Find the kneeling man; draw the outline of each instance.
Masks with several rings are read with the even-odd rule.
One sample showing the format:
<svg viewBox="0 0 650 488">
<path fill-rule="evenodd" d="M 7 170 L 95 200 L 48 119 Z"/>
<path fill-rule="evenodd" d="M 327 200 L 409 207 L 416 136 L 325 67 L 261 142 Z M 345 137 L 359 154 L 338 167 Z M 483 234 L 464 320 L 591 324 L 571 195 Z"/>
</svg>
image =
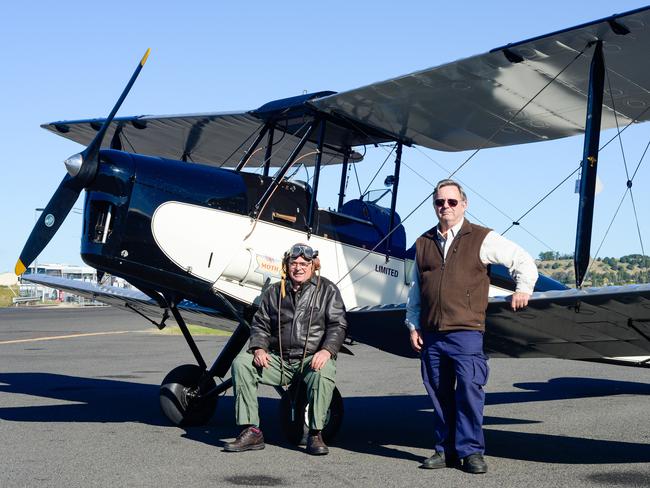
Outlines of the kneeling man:
<svg viewBox="0 0 650 488">
<path fill-rule="evenodd" d="M 265 447 L 263 435 L 260 429 L 257 396 L 257 387 L 259 383 L 270 385 L 287 385 L 294 381 L 303 381 L 309 404 L 309 432 L 306 451 L 313 455 L 323 455 L 329 452 L 321 434 L 335 386 L 335 359 L 345 337 L 347 326 L 345 308 L 339 291 L 335 284 L 319 275 L 320 263 L 317 252 L 305 244 L 297 244 L 284 254 L 282 262 L 282 279 L 265 290 L 262 296 L 260 306 L 252 321 L 249 348 L 241 352 L 233 362 L 232 369 L 236 422 L 245 428 L 234 441 L 225 444 L 224 451 L 234 452 L 261 449 Z"/>
</svg>

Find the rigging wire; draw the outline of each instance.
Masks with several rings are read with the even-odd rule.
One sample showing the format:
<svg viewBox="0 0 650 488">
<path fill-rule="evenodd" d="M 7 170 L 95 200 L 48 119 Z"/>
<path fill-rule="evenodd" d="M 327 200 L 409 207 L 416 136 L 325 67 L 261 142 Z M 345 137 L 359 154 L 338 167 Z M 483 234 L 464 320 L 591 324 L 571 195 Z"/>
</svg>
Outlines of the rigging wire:
<svg viewBox="0 0 650 488">
<path fill-rule="evenodd" d="M 121 140 L 122 136 L 131 148 L 133 153 L 137 153 L 134 146 L 128 138 L 126 134 L 125 134 L 123 130 L 119 136 Z"/>
<path fill-rule="evenodd" d="M 368 184 L 363 193 L 364 194 L 366 194 L 379 173 L 383 168 L 395 149 L 399 143 L 395 143 L 392 147 L 390 151 L 388 153 L 385 159 L 376 172 Z"/>
<path fill-rule="evenodd" d="M 590 45 L 589 42 L 581 51 L 577 53 L 573 59 L 552 78 L 529 100 L 514 114 L 493 132 L 493 133 L 481 146 L 474 150 L 470 156 L 447 177 L 450 178 L 463 168 L 476 154 L 487 146 L 496 136 L 500 132 L 507 126 L 529 105 L 568 68 L 581 56 Z"/>
<path fill-rule="evenodd" d="M 366 251 L 364 255 L 358 260 L 356 264 L 345 273 L 336 283 L 337 287 L 341 282 L 341 281 L 349 275 L 373 252 L 395 232 L 400 226 L 396 226 L 388 233 L 372 248 Z M 402 223 L 409 219 L 428 199 L 432 196 L 434 192 L 432 191 L 403 219 L 401 221 Z"/>
<path fill-rule="evenodd" d="M 402 159 L 402 164 L 431 186 L 435 188 L 436 185 L 434 184 L 424 176 L 409 165 Z M 513 219 L 503 212 L 484 197 L 474 190 L 465 185 L 461 180 L 457 180 L 466 188 L 472 191 L 494 208 L 511 220 Z M 449 173 L 449 170 L 440 164 L 417 146 L 412 146 L 423 155 L 429 159 L 437 166 L 442 169 L 445 173 Z M 364 131 L 364 129 L 355 124 L 353 120 L 350 122 L 354 125 L 356 129 L 367 137 L 371 137 Z M 475 220 L 485 226 L 487 225 L 479 218 L 468 211 L 466 213 L 469 215 Z M 362 195 L 359 180 L 358 174 L 356 171 L 356 166 L 353 166 L 354 169 L 360 196 Z M 432 191 L 424 200 L 423 202 L 413 209 L 409 216 L 413 214 L 433 193 Z M 544 246 L 551 249 L 547 244 L 540 240 L 525 229 L 523 229 Z M 381 144 L 377 147 L 381 147 L 384 151 L 388 151 L 385 146 Z M 402 225 L 406 221 L 406 217 L 401 220 Z M 364 157 L 366 153 L 364 150 Z"/>
<path fill-rule="evenodd" d="M 628 192 L 629 188 L 626 189 L 611 220 L 605 233 L 595 254 L 597 257 L 612 226 Z M 593 258 L 589 264 L 586 271 L 583 280 L 584 283 L 589 275 L 592 265 L 595 260 Z"/>
<path fill-rule="evenodd" d="M 283 177 L 278 183 L 257 213 L 254 220 L 252 227 L 249 233 L 244 237 L 244 241 L 250 237 L 254 231 L 259 220 L 261 216 L 267 205 L 272 198 L 274 193 L 279 187 L 282 182 L 286 180 L 286 177 Z M 304 158 L 318 153 L 318 149 L 305 154 L 297 158 L 292 165 L 298 162 Z"/>
<path fill-rule="evenodd" d="M 640 229 L 638 216 L 632 188 L 630 186 L 630 197 L 632 205 L 636 223 L 637 233 L 639 238 L 642 254 L 642 256 L 645 256 L 645 254 L 643 242 Z"/>
<path fill-rule="evenodd" d="M 632 176 L 632 180 L 633 180 L 647 152 L 650 147 L 650 140 L 649 140 L 644 150 Z"/>
<path fill-rule="evenodd" d="M 490 136 L 490 138 L 485 141 L 482 146 L 478 148 L 458 167 L 451 173 L 447 176 L 450 178 L 458 172 L 463 167 L 499 133 L 504 128 L 508 125 L 531 103 L 552 83 L 582 55 L 589 46 L 588 43 L 583 50 L 577 53 L 571 61 L 561 70 L 528 101 Z M 399 226 L 396 226 L 370 250 L 368 250 L 362 258 L 346 273 L 337 281 L 337 285 L 346 277 L 369 256 L 371 252 L 375 251 L 379 245 L 383 243 Z M 402 224 L 408 220 L 434 193 L 432 190 L 401 222 Z M 363 130 L 357 126 L 358 129 L 365 134 Z"/>
<path fill-rule="evenodd" d="M 249 141 L 254 134 L 258 133 L 263 129 L 266 124 L 261 124 L 257 130 L 252 132 L 233 152 L 229 155 L 219 167 L 223 167 L 230 159 L 233 156 Z M 283 141 L 287 132 L 288 126 L 288 120 L 285 120 L 285 127 L 283 130 L 281 129 L 282 134 L 279 140 L 273 143 L 271 147 L 275 146 Z M 257 168 L 259 168 L 266 164 L 267 160 L 265 158 L 262 164 Z M 297 130 L 296 133 L 298 133 L 303 128 L 305 124 Z M 286 141 L 277 149 L 281 149 L 287 141 Z M 267 148 L 264 145 L 263 148 Z M 252 157 L 252 153 L 249 158 Z"/>
<path fill-rule="evenodd" d="M 353 168 L 357 184 L 359 193 L 359 198 L 363 197 L 362 196 L 361 188 L 358 174 L 357 170 L 356 165 L 353 165 Z"/>
<path fill-rule="evenodd" d="M 639 168 L 642 163 L 650 145 L 650 141 L 649 141 L 639 161 L 631 179 L 626 184 L 626 189 L 622 196 L 618 206 L 602 239 L 594 256 L 598 256 L 617 215 L 628 192 L 631 193 L 632 183 L 635 176 Z M 645 256 L 644 248 L 637 216 L 636 207 L 634 203 L 633 197 L 631 197 L 637 226 L 637 230 L 641 244 L 642 252 L 642 256 Z M 588 275 L 594 261 L 592 258 L 585 273 L 585 280 Z"/>
<path fill-rule="evenodd" d="M 536 203 L 527 211 L 523 214 L 515 221 L 513 221 L 511 225 L 500 234 L 503 235 L 509 230 L 516 225 L 520 225 L 519 221 L 525 217 L 529 213 L 540 204 L 549 196 L 561 186 L 578 171 L 582 167 L 580 165 L 574 170 Z"/>
<path fill-rule="evenodd" d="M 233 151 L 231 153 L 222 163 L 218 165 L 218 167 L 222 167 L 249 141 L 253 136 L 261 131 L 265 125 L 266 124 L 260 124 L 256 130 L 250 133 L 248 137 Z"/>
<path fill-rule="evenodd" d="M 475 189 L 466 184 L 458 178 L 455 179 L 462 184 L 464 188 L 470 191 L 502 215 L 512 222 L 516 221 L 511 216 L 507 214 L 491 202 L 488 198 L 484 196 Z M 532 233 L 522 225 L 518 224 L 521 229 L 538 242 L 551 251 L 553 248 Z M 445 172 L 449 174 L 449 170 L 430 157 L 426 152 L 422 151 L 419 147 L 415 146 L 415 147 L 419 152 L 430 160 Z M 416 171 L 407 165 L 408 164 L 402 163 L 417 175 L 423 179 L 433 187 L 436 186 Z M 486 227 L 488 226 L 476 216 L 467 211 L 470 216 Z"/>
<path fill-rule="evenodd" d="M 637 233 L 641 249 L 641 255 L 645 259 L 645 252 L 634 195 L 632 189 L 633 181 L 650 145 L 650 140 L 647 144 L 633 173 L 632 177 L 630 177 L 621 135 L 624 130 L 631 125 L 632 121 L 621 130 L 618 120 L 618 115 L 615 104 L 611 83 L 611 79 L 606 69 L 607 76 L 608 88 L 617 131 L 615 135 L 601 148 L 601 150 L 615 139 L 618 139 L 622 157 L 626 178 L 626 189 L 623 195 L 615 213 L 600 243 L 595 255 L 597 257 L 616 218 L 626 196 L 629 191 L 634 216 Z M 586 278 L 596 258 L 592 258 L 585 274 Z M 648 109 L 646 108 L 636 119 L 637 119 Z"/>
<path fill-rule="evenodd" d="M 615 103 L 611 86 L 611 78 L 606 70 L 611 101 L 617 129 L 617 133 L 626 175 L 627 180 L 626 184 L 629 190 L 635 221 L 641 249 L 642 256 L 645 256 L 643 241 L 640 229 L 639 220 L 632 188 L 632 180 L 630 180 L 628 168 L 618 121 L 618 117 L 615 105 Z"/>
<path fill-rule="evenodd" d="M 611 84 L 611 79 L 605 65 L 606 80 L 607 79 L 610 97 L 616 128 L 616 138 L 618 139 L 621 152 L 627 180 L 629 181 L 629 173 L 627 164 L 621 135 L 621 131 L 618 120 L 618 116 L 613 95 Z"/>
<path fill-rule="evenodd" d="M 436 185 L 434 184 L 423 175 L 417 171 L 409 165 L 403 160 L 401 164 L 411 171 L 417 176 L 432 187 L 435 188 Z M 487 224 L 484 222 L 477 216 L 473 214 L 468 210 L 464 211 L 474 220 L 487 227 Z M 460 180 L 458 180 L 464 187 L 471 190 L 468 186 L 467 186 Z M 436 163 L 435 160 L 431 159 Z"/>
<path fill-rule="evenodd" d="M 640 112 L 636 117 L 632 118 L 624 128 L 620 130 L 620 133 L 622 133 L 627 129 L 633 124 L 639 120 L 649 109 L 650 111 L 650 105 L 648 105 L 645 109 Z M 619 133 L 617 133 L 608 140 L 604 145 L 600 147 L 599 151 L 601 151 L 606 147 L 612 142 L 619 137 Z"/>
<path fill-rule="evenodd" d="M 631 184 L 637 173 L 644 159 L 650 145 L 650 140 L 649 140 L 640 159 L 628 184 L 630 185 L 630 193 L 634 211 L 637 229 L 638 234 L 642 252 L 642 257 L 646 265 L 646 280 L 649 274 L 648 271 L 650 268 L 650 260 L 646 260 L 643 240 L 641 234 L 638 216 L 635 203 L 631 189 Z"/>
<path fill-rule="evenodd" d="M 580 57 L 591 44 L 587 43 L 584 48 L 580 51 L 552 78 L 529 100 L 521 107 L 507 120 L 493 132 L 493 134 L 462 163 L 451 173 L 446 177 L 450 178 L 460 171 L 476 154 L 487 146 L 494 138 L 500 132 L 507 126 L 550 85 Z M 481 198 L 494 208 L 505 216 L 512 221 L 514 220 L 510 217 L 495 206 L 488 200 L 481 196 Z M 552 248 L 536 237 L 527 230 L 522 228 L 522 229 L 549 249 Z M 433 192 L 409 214 L 409 216 L 423 204 L 433 193 Z M 355 127 L 367 136 L 364 130 L 352 122 Z M 429 156 L 424 153 L 427 157 L 433 161 Z M 402 219 L 403 224 L 407 219 Z"/>
</svg>

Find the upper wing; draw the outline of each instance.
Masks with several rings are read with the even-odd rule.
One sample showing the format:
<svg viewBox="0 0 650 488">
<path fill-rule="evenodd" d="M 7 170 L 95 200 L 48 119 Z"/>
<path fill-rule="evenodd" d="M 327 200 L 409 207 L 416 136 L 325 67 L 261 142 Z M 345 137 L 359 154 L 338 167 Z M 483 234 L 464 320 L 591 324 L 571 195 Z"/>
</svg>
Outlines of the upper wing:
<svg viewBox="0 0 650 488">
<path fill-rule="evenodd" d="M 492 356 L 511 357 L 554 357 L 570 359 L 593 359 L 650 355 L 650 284 L 577 290 L 573 289 L 538 293 L 533 294 L 526 309 L 516 312 L 511 311 L 508 297 L 490 298 L 484 346 L 486 352 Z M 355 309 L 349 310 L 350 334 L 352 339 L 400 355 L 413 356 L 404 324 L 405 305 Z"/>
<path fill-rule="evenodd" d="M 180 159 L 223 167 L 235 167 L 264 125 L 264 121 L 246 112 L 235 113 L 212 113 L 160 116 L 144 116 L 118 117 L 113 120 L 104 139 L 103 149 L 110 147 L 131 152 L 179 160 Z M 43 124 L 42 127 L 62 136 L 84 145 L 88 145 L 106 119 L 87 119 L 72 121 L 62 121 Z M 284 163 L 300 139 L 290 132 L 283 132 L 280 123 L 274 138 L 271 166 L 280 166 Z M 341 164 L 343 156 L 341 152 L 325 148 L 322 164 Z M 249 160 L 249 168 L 263 165 L 266 152 L 265 141 Z M 298 156 L 316 152 L 317 143 L 307 142 Z M 314 164 L 315 157 L 303 159 L 301 162 L 308 166 Z M 357 153 L 352 153 L 351 161 L 359 161 L 363 158 Z"/>
<path fill-rule="evenodd" d="M 82 281 L 50 276 L 43 274 L 28 274 L 22 276 L 23 280 L 42 285 L 55 289 L 64 290 L 80 296 L 139 313 L 159 323 L 163 318 L 165 311 L 155 301 L 139 290 L 100 285 Z M 238 324 L 233 321 L 225 318 L 225 314 L 215 309 L 200 306 L 194 303 L 184 300 L 177 306 L 188 323 L 195 323 L 232 332 Z"/>
<path fill-rule="evenodd" d="M 602 129 L 616 127 L 615 110 L 621 127 L 632 121 L 647 121 L 650 117 L 650 73 L 646 61 L 650 43 L 650 6 L 529 40 L 495 49 L 487 53 L 312 101 L 318 109 L 341 115 L 391 134 L 402 140 L 438 150 L 454 151 L 519 144 L 566 137 L 583 132 L 585 125 L 589 73 L 594 41 L 602 40 L 607 75 L 602 121 Z"/>
</svg>

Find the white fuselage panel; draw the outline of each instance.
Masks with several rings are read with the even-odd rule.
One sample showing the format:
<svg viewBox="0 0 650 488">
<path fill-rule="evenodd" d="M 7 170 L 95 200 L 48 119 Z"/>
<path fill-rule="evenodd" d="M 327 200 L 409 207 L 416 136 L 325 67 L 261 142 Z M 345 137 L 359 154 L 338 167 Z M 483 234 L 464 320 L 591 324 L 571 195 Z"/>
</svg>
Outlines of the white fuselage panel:
<svg viewBox="0 0 650 488">
<path fill-rule="evenodd" d="M 250 217 L 180 202 L 166 202 L 156 209 L 152 218 L 152 230 L 156 243 L 170 260 L 184 270 L 197 277 L 212 283 L 215 289 L 246 303 L 256 303 L 266 280 L 276 281 L 280 279 L 281 259 L 285 251 L 297 242 L 304 242 L 319 251 L 323 275 L 338 285 L 347 308 L 405 303 L 408 287 L 404 260 L 391 257 L 387 262 L 385 255 L 341 243 L 328 238 L 313 235 L 308 237 L 307 233 L 264 221 L 254 222 Z"/>
</svg>

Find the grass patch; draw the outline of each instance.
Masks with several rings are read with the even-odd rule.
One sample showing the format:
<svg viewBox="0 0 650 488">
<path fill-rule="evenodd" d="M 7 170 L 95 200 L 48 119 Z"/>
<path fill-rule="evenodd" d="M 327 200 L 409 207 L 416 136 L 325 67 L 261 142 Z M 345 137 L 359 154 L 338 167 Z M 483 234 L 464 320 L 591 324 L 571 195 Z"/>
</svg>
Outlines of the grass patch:
<svg viewBox="0 0 650 488">
<path fill-rule="evenodd" d="M 0 307 L 7 307 L 12 305 L 12 297 L 16 296 L 8 286 L 0 286 Z M 14 290 L 17 295 L 18 291 L 18 287 L 16 286 Z"/>
<path fill-rule="evenodd" d="M 192 335 L 205 335 L 226 336 L 230 336 L 233 332 L 215 329 L 194 324 L 188 324 L 188 329 Z M 176 324 L 175 326 L 166 326 L 163 330 L 154 329 L 154 333 L 164 335 L 182 335 L 182 332 Z"/>
</svg>

